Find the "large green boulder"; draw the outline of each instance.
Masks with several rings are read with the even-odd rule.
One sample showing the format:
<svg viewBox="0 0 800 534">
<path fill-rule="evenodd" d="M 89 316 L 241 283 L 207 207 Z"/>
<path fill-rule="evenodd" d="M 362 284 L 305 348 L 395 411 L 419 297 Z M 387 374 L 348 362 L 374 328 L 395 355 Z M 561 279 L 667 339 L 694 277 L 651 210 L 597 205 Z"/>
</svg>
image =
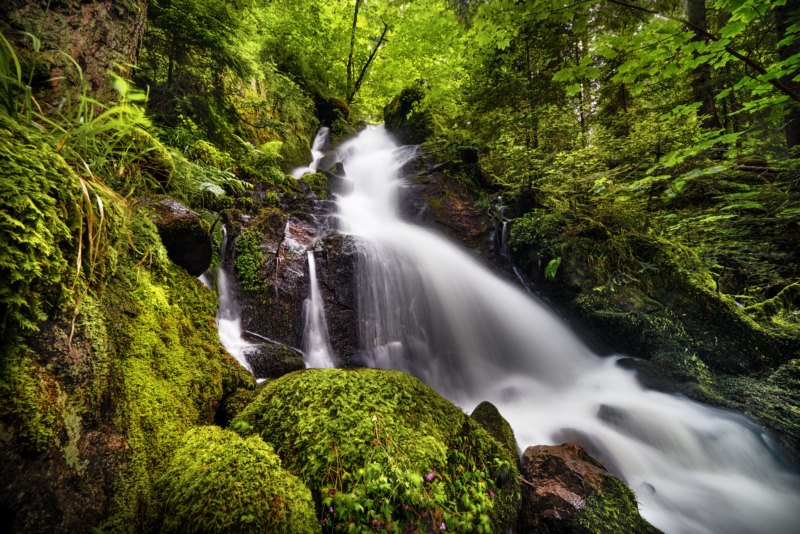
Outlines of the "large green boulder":
<svg viewBox="0 0 800 534">
<path fill-rule="evenodd" d="M 463 411 L 415 378 L 403 372 L 371 369 L 314 369 L 292 373 L 269 383 L 232 424 L 239 432 L 254 432 L 275 447 L 286 469 L 297 475 L 311 488 L 322 511 L 320 520 L 325 527 L 336 529 L 392 529 L 399 532 L 452 530 L 467 532 L 505 531 L 515 523 L 520 496 L 516 458 Z"/>
<path fill-rule="evenodd" d="M 233 432 L 212 426 L 193 428 L 187 433 L 156 486 L 155 495 L 159 504 L 151 530 L 161 532 L 272 532 L 311 533 L 319 531 L 310 491 L 298 478 L 284 470 L 274 450 L 258 436 L 243 438 Z"/>
</svg>

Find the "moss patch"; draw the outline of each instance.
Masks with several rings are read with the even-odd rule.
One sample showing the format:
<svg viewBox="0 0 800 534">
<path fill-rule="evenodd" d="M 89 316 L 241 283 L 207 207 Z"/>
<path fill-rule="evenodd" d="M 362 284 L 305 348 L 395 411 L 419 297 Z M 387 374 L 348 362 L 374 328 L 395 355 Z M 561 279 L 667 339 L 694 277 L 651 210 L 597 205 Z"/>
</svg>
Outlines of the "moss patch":
<svg viewBox="0 0 800 534">
<path fill-rule="evenodd" d="M 190 430 L 184 437 L 157 484 L 155 492 L 158 507 L 153 531 L 162 532 L 274 532 L 310 533 L 319 531 L 310 491 L 300 480 L 283 469 L 277 455 L 259 436 L 252 436 L 244 439 L 235 433 L 216 427 L 207 426 Z"/>
<path fill-rule="evenodd" d="M 587 501 L 578 523 L 588 533 L 626 532 L 631 533 L 656 533 L 660 532 L 640 516 L 636 499 L 632 491 L 622 482 L 615 478 L 608 476 L 603 483 L 602 490 L 595 493 Z"/>
<path fill-rule="evenodd" d="M 413 377 L 402 372 L 366 369 L 352 370 L 331 369 L 302 371 L 290 374 L 269 383 L 233 424 L 240 431 L 254 430 L 276 448 L 287 469 L 300 477 L 311 488 L 322 507 L 321 522 L 336 529 L 405 529 L 481 531 L 502 530 L 514 522 L 519 501 L 516 460 L 477 423 L 465 415 L 461 410 Z"/>
</svg>

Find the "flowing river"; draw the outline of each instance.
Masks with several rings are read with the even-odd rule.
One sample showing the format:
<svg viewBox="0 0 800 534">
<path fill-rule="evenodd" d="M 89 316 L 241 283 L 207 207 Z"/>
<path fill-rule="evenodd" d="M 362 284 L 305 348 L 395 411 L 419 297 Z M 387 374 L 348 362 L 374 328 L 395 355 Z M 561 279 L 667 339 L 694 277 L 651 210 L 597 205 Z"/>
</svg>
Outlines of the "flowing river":
<svg viewBox="0 0 800 534">
<path fill-rule="evenodd" d="M 786 467 L 760 429 L 741 416 L 666 394 L 644 389 L 630 372 L 617 366 L 614 358 L 601 358 L 590 351 L 557 317 L 526 293 L 499 278 L 458 247 L 437 234 L 402 220 L 398 214 L 398 188 L 402 186 L 399 169 L 415 155 L 414 147 L 398 147 L 382 127 L 370 127 L 336 149 L 348 180 L 353 182 L 352 192 L 337 199 L 341 232 L 358 237 L 360 252 L 357 281 L 360 350 L 374 367 L 400 369 L 412 373 L 467 410 L 483 400 L 493 402 L 512 425 L 520 446 L 578 441 L 635 491 L 644 517 L 667 533 L 799 532 L 800 478 Z"/>
</svg>

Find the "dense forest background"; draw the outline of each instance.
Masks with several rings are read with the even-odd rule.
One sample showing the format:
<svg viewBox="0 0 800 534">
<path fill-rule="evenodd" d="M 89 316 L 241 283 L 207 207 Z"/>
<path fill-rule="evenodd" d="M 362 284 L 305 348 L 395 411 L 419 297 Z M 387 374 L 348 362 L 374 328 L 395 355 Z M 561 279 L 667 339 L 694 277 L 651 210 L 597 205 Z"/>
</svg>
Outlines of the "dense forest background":
<svg viewBox="0 0 800 534">
<path fill-rule="evenodd" d="M 92 524 L 119 531 L 150 523 L 157 480 L 187 429 L 213 420 L 225 426 L 253 395 L 255 384 L 220 348 L 213 326 L 215 304 L 186 273 L 169 262 L 152 220 L 152 196 L 175 198 L 196 212 L 214 250 L 222 243 L 220 219 L 237 231 L 235 271 L 245 293 L 266 292 L 267 253 L 262 235 L 329 193 L 325 174 L 310 174 L 297 181 L 286 173 L 306 163 L 316 129 L 327 125 L 338 142 L 368 123 L 385 121 L 403 143 L 420 144 L 421 159 L 442 170 L 446 184 L 427 202 L 438 219 L 461 216 L 449 208 L 456 204 L 509 231 L 506 251 L 474 251 L 533 285 L 601 350 L 641 356 L 632 365 L 652 384 L 749 415 L 770 431 L 795 461 L 800 442 L 800 3 L 796 0 L 577 0 L 226 0 L 8 1 L 0 9 L 0 156 L 2 164 L 0 271 L 0 381 L 4 479 L 16 481 L 0 491 L 2 516 L 27 530 Z M 85 511 L 68 498 L 70 483 L 97 502 Z M 51 516 L 38 512 L 57 501 Z M 215 265 L 226 260 L 209 252 Z"/>
</svg>

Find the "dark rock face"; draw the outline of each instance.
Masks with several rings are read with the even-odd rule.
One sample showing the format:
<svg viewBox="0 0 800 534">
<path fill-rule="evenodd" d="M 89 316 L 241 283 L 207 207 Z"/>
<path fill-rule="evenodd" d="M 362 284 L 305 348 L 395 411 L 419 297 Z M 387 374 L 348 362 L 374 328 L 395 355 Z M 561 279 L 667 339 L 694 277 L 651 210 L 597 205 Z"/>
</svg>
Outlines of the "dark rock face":
<svg viewBox="0 0 800 534">
<path fill-rule="evenodd" d="M 659 532 L 639 515 L 636 500 L 631 491 L 619 480 L 611 476 L 602 465 L 592 458 L 576 443 L 567 443 L 556 446 L 536 446 L 527 448 L 522 457 L 521 466 L 523 498 L 519 518 L 518 532 L 558 533 L 619 532 Z"/>
<path fill-rule="evenodd" d="M 212 257 L 212 245 L 209 225 L 195 212 L 179 202 L 166 197 L 152 197 L 140 201 L 140 205 L 147 206 L 152 212 L 151 219 L 157 227 L 163 244 L 167 251 L 169 258 L 176 264 L 183 268 L 193 276 L 198 276 L 207 270 L 210 265 Z"/>
<path fill-rule="evenodd" d="M 239 301 L 242 307 L 242 323 L 243 329 L 260 334 L 287 345 L 297 347 L 301 346 L 303 331 L 303 304 L 308 295 L 308 266 L 307 249 L 316 238 L 316 225 L 312 222 L 287 215 L 279 210 L 264 210 L 253 220 L 246 221 L 248 227 L 236 236 L 232 260 L 235 266 Z M 245 252 L 239 244 L 248 236 L 257 242 L 258 258 L 253 262 L 243 262 Z M 241 287 L 244 279 L 255 279 L 261 282 L 258 287 Z"/>
<path fill-rule="evenodd" d="M 467 187 L 444 171 L 454 170 L 446 165 L 436 165 L 426 158 L 422 157 L 400 191 L 400 212 L 403 217 L 423 225 L 431 227 L 474 250 L 484 257 L 490 257 L 494 252 L 495 246 L 490 236 L 493 226 L 491 218 L 475 205 L 473 196 Z"/>
<path fill-rule="evenodd" d="M 300 370 L 305 368 L 302 353 L 285 345 L 273 344 L 263 344 L 245 355 L 252 368 L 255 378 L 277 378 L 294 371 Z"/>
<path fill-rule="evenodd" d="M 346 367 L 356 365 L 355 356 L 358 346 L 356 290 L 355 285 L 355 271 L 358 259 L 357 241 L 351 236 L 336 234 L 328 237 L 318 243 L 315 253 L 318 282 L 324 301 L 331 347 L 340 364 Z"/>
</svg>

